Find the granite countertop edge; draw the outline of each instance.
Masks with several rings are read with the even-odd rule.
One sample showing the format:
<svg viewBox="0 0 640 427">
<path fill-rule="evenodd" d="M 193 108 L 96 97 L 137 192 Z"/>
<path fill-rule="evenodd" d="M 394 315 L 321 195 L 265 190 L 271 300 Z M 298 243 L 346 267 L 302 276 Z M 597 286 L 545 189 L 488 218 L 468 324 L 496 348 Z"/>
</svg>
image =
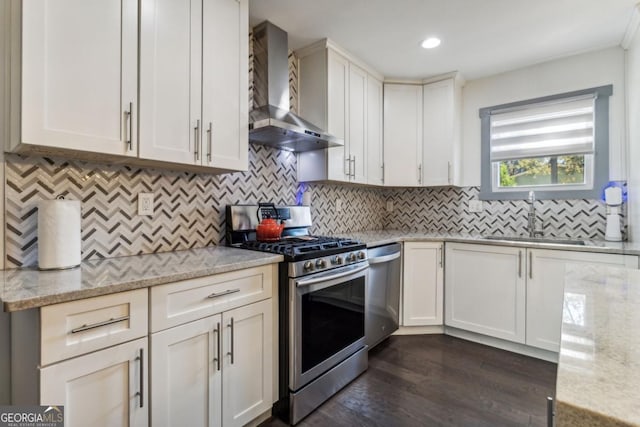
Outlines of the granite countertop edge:
<svg viewBox="0 0 640 427">
<path fill-rule="evenodd" d="M 69 290 L 65 289 L 58 292 L 54 289 L 42 295 L 15 295 L 15 291 L 21 292 L 21 285 L 15 285 L 11 292 L 7 292 L 5 288 L 16 278 L 30 284 L 33 278 L 42 277 L 46 274 L 53 275 L 76 274 L 81 278 L 86 269 L 86 265 L 97 261 L 85 261 L 81 266 L 74 269 L 55 271 L 40 271 L 34 268 L 4 270 L 0 298 L 4 312 L 13 312 L 46 306 L 50 305 L 156 286 L 174 282 L 193 279 L 281 262 L 285 258 L 281 255 L 223 247 L 205 248 L 199 250 L 179 251 L 153 255 L 159 255 L 159 259 L 169 256 L 173 253 L 180 253 L 186 260 L 184 264 L 173 267 L 175 271 L 163 273 L 152 273 L 144 272 L 130 279 L 125 277 L 110 277 L 110 282 L 93 287 L 82 288 L 82 283 L 75 284 L 78 289 Z M 114 273 L 108 269 L 119 271 L 114 265 L 129 263 L 133 258 L 144 261 L 149 255 L 137 255 L 137 256 L 106 259 L 97 262 L 109 261 L 112 265 L 102 273 L 108 276 Z M 225 254 L 229 253 L 236 256 L 231 260 L 224 261 L 217 265 L 203 265 L 203 257 L 215 254 Z M 189 251 L 193 253 L 194 262 L 189 262 Z M 7 279 L 7 275 L 13 275 L 14 279 Z M 104 280 L 103 276 L 96 281 Z M 31 290 L 24 286 L 25 290 Z M 246 257 L 241 256 L 246 253 Z"/>
</svg>

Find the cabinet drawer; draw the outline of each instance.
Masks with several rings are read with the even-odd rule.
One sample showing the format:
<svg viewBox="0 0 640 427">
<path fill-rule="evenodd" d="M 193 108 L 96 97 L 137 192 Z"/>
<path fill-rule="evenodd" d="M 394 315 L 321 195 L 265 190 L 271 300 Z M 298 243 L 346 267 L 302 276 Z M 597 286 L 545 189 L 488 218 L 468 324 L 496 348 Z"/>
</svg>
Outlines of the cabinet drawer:
<svg viewBox="0 0 640 427">
<path fill-rule="evenodd" d="M 195 279 L 182 281 L 151 288 L 151 332 L 155 332 L 214 314 L 268 298 L 272 297 L 272 288 L 276 271 L 273 265 L 247 269 Z"/>
<path fill-rule="evenodd" d="M 41 312 L 41 362 L 43 366 L 58 361 L 66 359 L 145 336 L 148 329 L 148 292 L 146 288 L 137 290 L 42 307 Z"/>
</svg>

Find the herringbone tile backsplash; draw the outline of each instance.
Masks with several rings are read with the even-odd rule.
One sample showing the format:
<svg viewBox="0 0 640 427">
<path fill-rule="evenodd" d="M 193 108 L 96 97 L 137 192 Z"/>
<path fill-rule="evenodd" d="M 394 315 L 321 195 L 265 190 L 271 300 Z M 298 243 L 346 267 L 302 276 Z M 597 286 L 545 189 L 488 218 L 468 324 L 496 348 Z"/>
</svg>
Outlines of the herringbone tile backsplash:
<svg viewBox="0 0 640 427">
<path fill-rule="evenodd" d="M 294 204 L 298 187 L 296 180 L 296 159 L 293 153 L 250 144 L 248 172 L 219 175 L 187 173 L 123 166 L 111 166 L 77 161 L 13 155 L 7 155 L 6 180 L 6 236 L 7 268 L 37 265 L 37 205 L 39 200 L 52 199 L 59 195 L 82 201 L 82 259 L 106 258 L 145 253 L 151 253 L 224 244 L 225 219 L 224 210 L 227 204 L 269 201 L 279 204 Z M 315 223 L 314 232 L 318 234 L 336 232 L 379 229 L 383 227 L 382 208 L 384 204 L 382 190 L 328 185 L 310 185 L 305 187 L 312 195 L 312 216 Z M 137 216 L 137 195 L 141 192 L 152 192 L 155 196 L 155 214 L 151 216 Z M 344 200 L 344 212 L 340 217 L 334 216 L 335 199 L 339 197 Z"/>
<path fill-rule="evenodd" d="M 481 234 L 517 235 L 525 233 L 529 206 L 524 200 L 508 201 L 484 201 L 482 213 L 470 213 L 468 208 L 469 200 L 477 200 L 480 187 L 453 188 L 440 187 L 438 188 L 419 188 L 386 190 L 385 198 L 394 202 L 394 210 L 385 217 L 385 227 L 389 229 L 424 231 L 456 232 Z M 604 239 L 606 222 L 606 208 L 603 202 L 596 200 L 581 200 L 552 200 L 536 201 L 537 219 L 542 220 L 545 236 L 596 239 Z M 622 215 L 623 233 L 626 229 L 626 205 L 624 205 Z"/>
</svg>

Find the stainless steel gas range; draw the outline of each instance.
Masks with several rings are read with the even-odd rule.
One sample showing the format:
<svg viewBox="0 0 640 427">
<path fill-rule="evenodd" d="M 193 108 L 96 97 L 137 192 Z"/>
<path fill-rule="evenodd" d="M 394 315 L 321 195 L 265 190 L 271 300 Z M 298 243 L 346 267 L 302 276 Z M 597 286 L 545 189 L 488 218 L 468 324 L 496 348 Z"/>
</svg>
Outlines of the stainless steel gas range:
<svg viewBox="0 0 640 427">
<path fill-rule="evenodd" d="M 274 413 L 291 424 L 297 423 L 339 390 L 367 369 L 367 348 L 365 344 L 365 300 L 368 264 L 366 246 L 362 243 L 348 239 L 310 235 L 311 219 L 309 206 L 229 205 L 226 211 L 227 241 L 230 245 L 247 249 L 282 254 L 286 260 L 279 265 L 279 400 L 274 406 Z M 264 243 L 256 240 L 256 227 L 263 218 L 275 219 L 284 224 L 281 239 Z"/>
</svg>

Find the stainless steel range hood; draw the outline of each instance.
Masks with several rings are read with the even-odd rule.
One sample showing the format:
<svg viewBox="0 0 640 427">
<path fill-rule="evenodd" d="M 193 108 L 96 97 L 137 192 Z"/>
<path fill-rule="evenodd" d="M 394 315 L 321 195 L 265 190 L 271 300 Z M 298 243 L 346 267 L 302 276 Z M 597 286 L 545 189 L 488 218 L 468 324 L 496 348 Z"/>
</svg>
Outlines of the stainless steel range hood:
<svg viewBox="0 0 640 427">
<path fill-rule="evenodd" d="M 254 28 L 254 57 L 253 70 L 254 74 L 253 87 L 254 98 L 253 105 L 258 107 L 252 110 L 249 115 L 249 141 L 255 143 L 295 152 L 309 151 L 344 145 L 344 141 L 331 135 L 314 125 L 290 112 L 289 92 L 288 43 L 287 33 L 266 20 Z"/>
</svg>

